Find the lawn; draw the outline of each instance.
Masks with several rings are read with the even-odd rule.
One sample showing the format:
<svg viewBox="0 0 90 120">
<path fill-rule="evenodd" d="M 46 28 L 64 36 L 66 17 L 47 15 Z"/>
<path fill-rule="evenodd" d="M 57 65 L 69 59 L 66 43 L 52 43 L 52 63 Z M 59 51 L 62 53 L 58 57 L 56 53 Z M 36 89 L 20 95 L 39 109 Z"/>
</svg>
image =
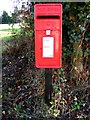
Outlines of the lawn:
<svg viewBox="0 0 90 120">
<path fill-rule="evenodd" d="M 15 37 L 16 33 L 20 31 L 20 28 L 7 28 L 6 26 L 6 30 L 4 27 L 4 29 L 0 29 L 0 44 L 1 44 L 0 48 L 0 52 L 2 52 L 6 50 L 10 45 L 11 47 L 11 41 L 14 40 L 14 35 Z"/>
<path fill-rule="evenodd" d="M 0 30 L 0 40 L 5 40 L 3 41 L 12 40 L 12 38 L 15 34 L 15 32 L 13 31 L 17 31 L 17 32 L 21 29 L 16 28 L 18 29 L 12 29 L 14 30 L 11 29 L 6 29 Z"/>
<path fill-rule="evenodd" d="M 5 30 L 0 30 L 0 40 L 10 40 L 12 36 L 12 30 L 10 29 L 3 29 Z"/>
<path fill-rule="evenodd" d="M 13 35 L 15 35 L 13 32 L 13 30 L 17 30 L 18 32 L 19 28 L 20 30 L 19 23 L 18 23 L 14 24 L 13 28 L 12 29 L 11 25 L 5 24 L 0 24 L 0 40 L 11 40 Z"/>
</svg>

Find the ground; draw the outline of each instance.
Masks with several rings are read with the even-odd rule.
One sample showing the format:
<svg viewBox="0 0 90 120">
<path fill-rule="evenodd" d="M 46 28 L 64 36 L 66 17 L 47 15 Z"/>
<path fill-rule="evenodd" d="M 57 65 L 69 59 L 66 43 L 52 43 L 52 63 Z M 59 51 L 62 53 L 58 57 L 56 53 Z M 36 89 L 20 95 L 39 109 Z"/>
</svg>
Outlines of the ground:
<svg viewBox="0 0 90 120">
<path fill-rule="evenodd" d="M 28 45 L 28 41 L 24 41 L 20 43 L 18 47 L 13 46 L 12 44 L 15 43 L 15 39 L 11 39 L 10 41 L 8 40 L 5 42 L 2 42 L 2 45 L 5 49 L 2 54 L 2 105 L 2 120 L 6 120 L 29 119 L 41 120 L 45 119 L 52 120 L 80 120 L 78 119 L 86 120 L 90 120 L 90 85 L 89 87 L 88 83 L 90 80 L 88 77 L 88 81 L 78 81 L 78 83 L 85 83 L 85 87 L 79 84 L 79 86 L 76 85 L 76 80 L 72 80 L 70 76 L 67 73 L 71 74 L 70 67 L 70 66 L 65 67 L 65 65 L 60 69 L 53 69 L 53 73 L 52 77 L 53 81 L 52 105 L 51 107 L 46 105 L 45 102 L 44 98 L 45 80 L 45 74 L 44 76 L 45 70 L 43 69 L 37 69 L 35 66 L 34 53 L 35 55 L 33 47 L 29 55 Z M 5 44 L 6 42 L 6 46 L 9 46 L 5 48 Z"/>
</svg>

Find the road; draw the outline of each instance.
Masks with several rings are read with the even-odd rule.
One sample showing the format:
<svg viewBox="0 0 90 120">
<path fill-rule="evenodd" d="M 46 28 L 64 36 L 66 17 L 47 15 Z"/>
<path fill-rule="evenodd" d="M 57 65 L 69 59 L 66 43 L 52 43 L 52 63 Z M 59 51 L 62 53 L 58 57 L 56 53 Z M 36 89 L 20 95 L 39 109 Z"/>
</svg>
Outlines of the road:
<svg viewBox="0 0 90 120">
<path fill-rule="evenodd" d="M 10 24 L 0 24 L 0 30 L 5 29 L 11 29 L 12 28 L 12 24 L 8 25 Z M 20 28 L 19 23 L 15 23 L 13 27 L 14 28 Z"/>
</svg>

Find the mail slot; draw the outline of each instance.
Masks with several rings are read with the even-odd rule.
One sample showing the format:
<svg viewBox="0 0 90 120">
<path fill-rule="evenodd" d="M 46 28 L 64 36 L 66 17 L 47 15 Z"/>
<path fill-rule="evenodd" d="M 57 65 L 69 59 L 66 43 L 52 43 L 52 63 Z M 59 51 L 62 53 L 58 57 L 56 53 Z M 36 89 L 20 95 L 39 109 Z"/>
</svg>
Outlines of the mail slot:
<svg viewBox="0 0 90 120">
<path fill-rule="evenodd" d="M 37 68 L 60 68 L 62 65 L 62 4 L 36 4 L 34 7 L 34 23 L 35 39 L 35 63 Z"/>
</svg>

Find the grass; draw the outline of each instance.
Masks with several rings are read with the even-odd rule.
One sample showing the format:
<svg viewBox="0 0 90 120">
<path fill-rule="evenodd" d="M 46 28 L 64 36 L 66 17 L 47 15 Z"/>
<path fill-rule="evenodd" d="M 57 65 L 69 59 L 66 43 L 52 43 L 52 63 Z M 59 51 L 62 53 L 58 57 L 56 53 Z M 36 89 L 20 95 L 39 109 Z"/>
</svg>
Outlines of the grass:
<svg viewBox="0 0 90 120">
<path fill-rule="evenodd" d="M 12 29 L 2 29 L 4 30 L 0 30 L 0 40 L 7 40 L 5 41 L 9 40 L 12 40 L 12 36 L 14 36 L 15 35 Z M 19 31 L 21 29 L 13 29 Z"/>
<path fill-rule="evenodd" d="M 0 30 L 0 40 L 7 40 L 12 38 L 10 38 L 12 35 L 12 33 L 10 29 L 6 29 L 8 30 Z"/>
<path fill-rule="evenodd" d="M 20 31 L 20 28 L 16 28 L 12 29 L 8 28 L 10 29 L 1 29 L 0 32 L 0 44 L 2 43 L 2 45 L 0 45 L 0 54 L 1 52 L 2 54 L 4 50 L 5 51 L 7 49 L 8 45 L 11 46 L 8 44 L 11 44 L 11 41 L 15 38 L 12 36 L 17 35 L 15 33 Z"/>
</svg>

